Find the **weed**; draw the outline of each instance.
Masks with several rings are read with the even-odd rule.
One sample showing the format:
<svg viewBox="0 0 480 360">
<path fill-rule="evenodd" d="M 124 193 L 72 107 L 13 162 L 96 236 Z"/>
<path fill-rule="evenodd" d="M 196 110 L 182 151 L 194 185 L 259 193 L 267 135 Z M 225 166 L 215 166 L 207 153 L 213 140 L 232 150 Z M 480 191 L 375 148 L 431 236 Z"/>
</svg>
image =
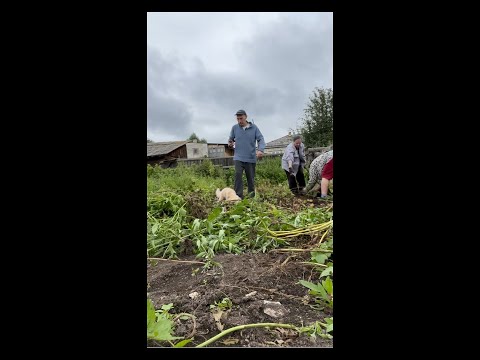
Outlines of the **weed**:
<svg viewBox="0 0 480 360">
<path fill-rule="evenodd" d="M 320 303 L 324 302 L 331 308 L 333 308 L 333 283 L 330 277 L 328 275 L 327 278 L 316 284 L 308 281 L 302 280 L 299 281 L 300 284 L 310 289 L 309 294 L 315 297 L 315 302 Z"/>
<path fill-rule="evenodd" d="M 225 311 L 231 309 L 233 304 L 232 303 L 232 302 L 227 296 L 220 301 L 215 301 L 215 303 L 210 305 L 210 309 L 217 309 L 223 311 Z"/>
</svg>

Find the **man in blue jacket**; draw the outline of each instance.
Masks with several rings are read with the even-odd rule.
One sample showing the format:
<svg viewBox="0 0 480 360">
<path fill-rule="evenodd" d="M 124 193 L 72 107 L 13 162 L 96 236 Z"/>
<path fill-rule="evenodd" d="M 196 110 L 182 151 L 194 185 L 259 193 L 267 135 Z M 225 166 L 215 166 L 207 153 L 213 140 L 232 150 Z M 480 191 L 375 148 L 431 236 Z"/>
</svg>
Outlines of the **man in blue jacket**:
<svg viewBox="0 0 480 360">
<path fill-rule="evenodd" d="M 265 142 L 262 134 L 256 125 L 247 121 L 247 113 L 243 110 L 239 110 L 236 114 L 238 124 L 234 125 L 231 130 L 228 142 L 231 149 L 235 141 L 234 164 L 235 162 L 235 180 L 234 189 L 237 195 L 243 199 L 243 170 L 245 172 L 248 188 L 248 193 L 250 197 L 255 197 L 255 183 L 254 185 L 255 174 L 256 158 L 262 158 L 265 147 Z M 258 141 L 258 150 L 256 150 L 256 144 Z"/>
</svg>

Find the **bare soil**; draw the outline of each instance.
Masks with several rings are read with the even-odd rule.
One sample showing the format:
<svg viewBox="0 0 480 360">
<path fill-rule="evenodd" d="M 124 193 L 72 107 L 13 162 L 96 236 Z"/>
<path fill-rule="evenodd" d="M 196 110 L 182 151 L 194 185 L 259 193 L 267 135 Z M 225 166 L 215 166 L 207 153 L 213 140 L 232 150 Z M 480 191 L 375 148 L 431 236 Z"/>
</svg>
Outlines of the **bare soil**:
<svg viewBox="0 0 480 360">
<path fill-rule="evenodd" d="M 258 323 L 284 323 L 299 326 L 306 326 L 318 321 L 324 322 L 324 318 L 333 316 L 332 309 L 326 307 L 322 310 L 312 308 L 314 302 L 308 294 L 308 289 L 297 282 L 302 279 L 317 282 L 318 274 L 310 265 L 300 264 L 300 261 L 308 261 L 310 252 L 288 253 L 274 250 L 267 253 L 219 254 L 213 259 L 221 265 L 202 272 L 202 264 L 166 260 L 162 261 L 155 260 L 147 262 L 147 295 L 158 309 L 164 304 L 174 303 L 174 308 L 169 311 L 173 314 L 188 313 L 195 316 L 195 322 L 190 318 L 183 320 L 178 319 L 175 324 L 174 335 L 195 338 L 185 347 L 193 347 L 220 333 L 219 328 L 227 329 L 238 325 Z M 315 338 L 286 329 L 264 328 L 253 328 L 232 332 L 207 346 L 212 347 L 332 347 L 332 340 L 317 336 Z M 210 306 L 227 297 L 232 301 L 232 309 L 225 309 L 219 321 L 215 320 Z M 274 317 L 264 312 L 267 307 L 265 300 L 280 303 L 284 313 Z M 194 255 L 186 255 L 180 260 L 197 261 Z M 166 346 L 155 341 L 148 341 L 148 346 Z M 304 237 L 305 246 L 309 240 Z"/>
</svg>

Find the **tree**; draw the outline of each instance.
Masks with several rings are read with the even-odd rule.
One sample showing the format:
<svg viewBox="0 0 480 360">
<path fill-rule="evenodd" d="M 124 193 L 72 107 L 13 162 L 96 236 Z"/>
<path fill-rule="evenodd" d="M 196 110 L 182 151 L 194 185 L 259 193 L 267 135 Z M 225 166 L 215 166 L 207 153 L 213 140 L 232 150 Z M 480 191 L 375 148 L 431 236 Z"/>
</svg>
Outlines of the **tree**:
<svg viewBox="0 0 480 360">
<path fill-rule="evenodd" d="M 198 143 L 207 143 L 207 140 L 204 138 L 201 139 L 193 132 L 187 140 L 189 141 L 196 140 L 197 140 Z"/>
<path fill-rule="evenodd" d="M 152 143 L 153 141 L 147 138 L 147 143 Z"/>
<path fill-rule="evenodd" d="M 316 87 L 313 92 L 313 95 L 309 97 L 309 102 L 304 110 L 305 115 L 303 119 L 303 123 L 301 129 L 303 140 L 307 147 L 320 147 L 328 146 L 333 143 L 333 90 Z"/>
</svg>

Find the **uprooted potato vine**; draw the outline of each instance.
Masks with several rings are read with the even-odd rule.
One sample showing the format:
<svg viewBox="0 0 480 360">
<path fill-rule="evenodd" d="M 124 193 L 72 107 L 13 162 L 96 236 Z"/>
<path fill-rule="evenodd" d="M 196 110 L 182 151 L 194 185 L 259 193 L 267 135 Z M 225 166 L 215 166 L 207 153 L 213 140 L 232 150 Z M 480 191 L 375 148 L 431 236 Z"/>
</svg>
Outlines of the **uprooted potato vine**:
<svg viewBox="0 0 480 360">
<path fill-rule="evenodd" d="M 240 253 L 246 250 L 256 250 L 264 252 L 282 245 L 288 244 L 288 239 L 272 235 L 272 231 L 287 231 L 301 227 L 328 222 L 332 214 L 320 208 L 309 208 L 297 214 L 288 211 L 263 202 L 256 199 L 246 199 L 236 204 L 219 205 L 213 208 L 206 219 L 201 219 L 190 216 L 185 208 L 186 202 L 182 201 L 181 195 L 165 192 L 159 192 L 151 194 L 151 199 L 147 203 L 147 250 L 150 257 L 164 257 L 175 258 L 182 249 L 187 239 L 193 242 L 197 256 L 208 260 L 212 260 L 216 252 L 223 251 L 230 253 Z"/>
</svg>

